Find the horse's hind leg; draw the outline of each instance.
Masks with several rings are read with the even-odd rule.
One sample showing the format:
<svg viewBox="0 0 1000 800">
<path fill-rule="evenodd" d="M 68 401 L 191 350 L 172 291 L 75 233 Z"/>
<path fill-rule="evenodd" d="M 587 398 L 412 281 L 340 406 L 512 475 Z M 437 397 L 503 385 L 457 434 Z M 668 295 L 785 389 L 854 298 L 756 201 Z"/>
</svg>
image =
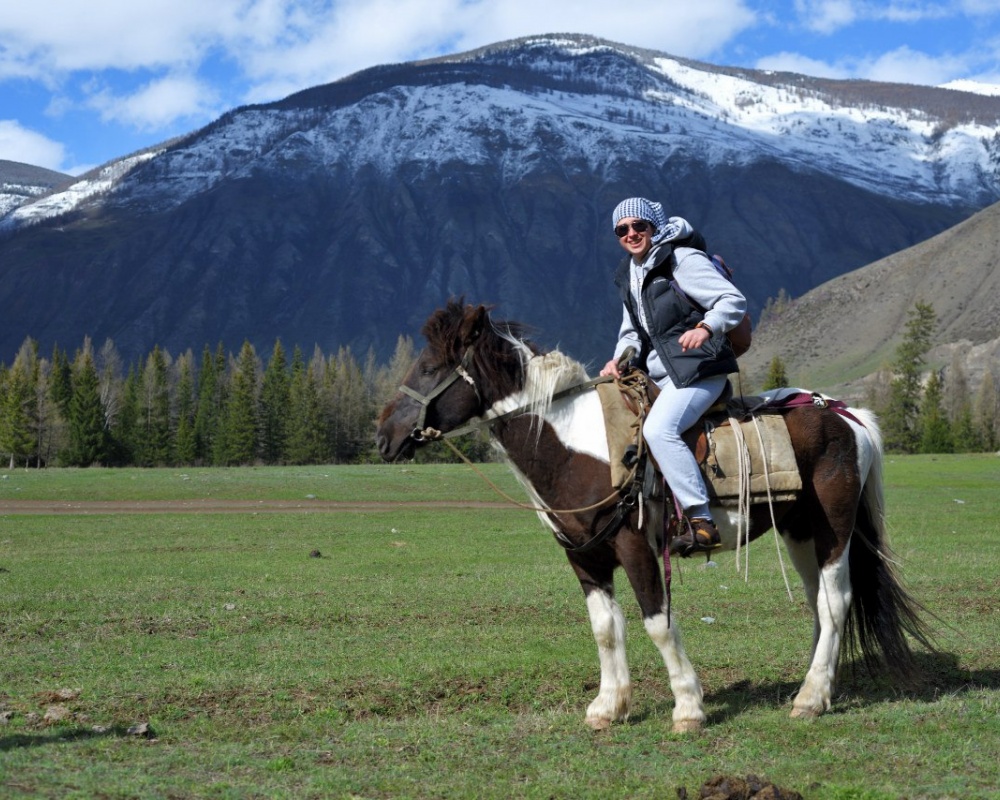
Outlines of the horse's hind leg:
<svg viewBox="0 0 1000 800">
<path fill-rule="evenodd" d="M 829 710 L 846 620 L 850 609 L 852 594 L 848 561 L 849 543 L 840 556 L 819 570 L 812 606 L 815 614 L 813 655 L 808 673 L 793 703 L 792 717 L 813 718 Z M 806 582 L 807 596 L 811 593 L 808 580 Z"/>
<path fill-rule="evenodd" d="M 817 613 L 817 597 L 819 589 L 819 568 L 814 544 L 811 540 L 803 541 L 794 540 L 783 531 L 782 536 L 794 567 L 802 580 L 808 606 L 813 614 L 813 637 L 810 662 L 815 655 L 820 632 L 819 619 Z"/>
</svg>

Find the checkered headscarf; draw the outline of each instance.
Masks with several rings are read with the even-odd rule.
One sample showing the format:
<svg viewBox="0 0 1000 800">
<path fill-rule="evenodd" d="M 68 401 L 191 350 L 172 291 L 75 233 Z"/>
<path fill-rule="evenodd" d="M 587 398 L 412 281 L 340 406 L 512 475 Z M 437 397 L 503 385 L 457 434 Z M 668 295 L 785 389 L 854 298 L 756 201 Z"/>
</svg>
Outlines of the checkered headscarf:
<svg viewBox="0 0 1000 800">
<path fill-rule="evenodd" d="M 641 197 L 633 197 L 624 200 L 618 204 L 613 213 L 613 227 L 617 226 L 620 221 L 625 218 L 635 218 L 644 220 L 651 223 L 657 231 L 652 238 L 653 243 L 658 243 L 669 234 L 669 226 L 667 217 L 660 202 L 651 201 Z"/>
</svg>

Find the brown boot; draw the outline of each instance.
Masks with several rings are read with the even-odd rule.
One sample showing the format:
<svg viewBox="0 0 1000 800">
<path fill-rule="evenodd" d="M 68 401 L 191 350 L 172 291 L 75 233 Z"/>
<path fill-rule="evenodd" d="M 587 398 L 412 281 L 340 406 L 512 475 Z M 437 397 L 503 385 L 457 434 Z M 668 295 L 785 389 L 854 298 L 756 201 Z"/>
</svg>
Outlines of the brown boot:
<svg viewBox="0 0 1000 800">
<path fill-rule="evenodd" d="M 721 539 L 718 529 L 712 520 L 703 518 L 693 518 L 687 522 L 682 533 L 670 541 L 670 554 L 687 558 L 695 553 L 711 551 L 722 546 Z"/>
</svg>

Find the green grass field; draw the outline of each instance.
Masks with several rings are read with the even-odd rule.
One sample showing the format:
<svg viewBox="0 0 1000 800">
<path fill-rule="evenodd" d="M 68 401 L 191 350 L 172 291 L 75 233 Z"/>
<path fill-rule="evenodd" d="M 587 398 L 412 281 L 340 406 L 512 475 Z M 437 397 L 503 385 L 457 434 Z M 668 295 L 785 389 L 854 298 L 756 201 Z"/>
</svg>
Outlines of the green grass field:
<svg viewBox="0 0 1000 800">
<path fill-rule="evenodd" d="M 1000 458 L 992 456 L 891 457 L 886 466 L 890 532 L 908 588 L 935 613 L 941 653 L 920 655 L 928 682 L 912 693 L 845 669 L 832 713 L 811 722 L 789 720 L 790 702 L 808 663 L 812 625 L 793 572 L 794 602 L 785 593 L 774 538 L 768 534 L 751 549 L 749 581 L 735 572 L 733 555 L 683 563 L 673 599 L 690 656 L 704 684 L 710 724 L 700 735 L 671 734 L 672 700 L 664 666 L 645 634 L 627 582 L 617 586 L 627 619 L 635 704 L 629 722 L 595 734 L 583 724 L 584 710 L 597 691 L 598 664 L 581 591 L 559 548 L 531 512 L 513 508 L 414 507 L 413 501 L 500 500 L 467 466 L 449 465 L 177 470 L 61 470 L 0 472 L 0 798 L 211 798 L 440 797 L 673 798 L 683 785 L 693 798 L 712 775 L 757 775 L 811 799 L 1000 798 L 1000 661 L 997 572 L 1000 561 Z M 8 514 L 3 504 L 18 500 L 92 501 L 201 499 L 386 501 L 378 510 L 287 513 L 110 513 Z M 519 491 L 502 466 L 485 470 L 509 492 Z M 146 736 L 128 731 L 142 722 L 150 727 Z"/>
</svg>

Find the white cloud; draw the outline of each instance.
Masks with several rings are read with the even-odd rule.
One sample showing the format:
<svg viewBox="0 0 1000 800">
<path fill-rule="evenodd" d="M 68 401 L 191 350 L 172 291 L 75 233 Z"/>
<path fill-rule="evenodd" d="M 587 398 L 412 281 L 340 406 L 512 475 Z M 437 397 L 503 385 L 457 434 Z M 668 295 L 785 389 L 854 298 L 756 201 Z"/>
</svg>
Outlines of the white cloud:
<svg viewBox="0 0 1000 800">
<path fill-rule="evenodd" d="M 880 55 L 861 58 L 842 59 L 832 63 L 809 58 L 795 53 L 780 53 L 760 59 L 756 64 L 757 68 L 778 71 L 786 71 L 821 78 L 850 78 L 884 82 L 907 83 L 932 86 L 941 84 L 967 73 L 967 63 L 959 58 L 931 55 L 903 47 Z"/>
<path fill-rule="evenodd" d="M 933 86 L 947 81 L 964 73 L 967 66 L 962 59 L 945 56 L 934 56 L 902 47 L 861 63 L 857 67 L 857 76 L 870 80 L 879 81 L 907 83 Z"/>
<path fill-rule="evenodd" d="M 534 0 L 419 0 L 374 0 L 366 5 L 339 5 L 324 15 L 310 15 L 302 12 L 286 14 L 283 25 L 249 24 L 245 36 L 254 38 L 258 45 L 233 52 L 254 82 L 244 100 L 252 103 L 274 99 L 299 88 L 328 82 L 372 65 L 412 60 L 468 50 L 507 39 L 550 33 L 587 33 L 607 39 L 691 57 L 706 57 L 756 21 L 745 0 L 708 0 L 679 7 L 671 2 L 648 6 L 638 11 L 610 4 L 605 0 L 580 0 L 570 5 Z"/>
<path fill-rule="evenodd" d="M 0 159 L 30 164 L 60 171 L 65 155 L 65 149 L 63 145 L 48 138 L 41 134 L 24 127 L 16 120 L 0 120 Z"/>
<path fill-rule="evenodd" d="M 741 31 L 755 24 L 757 16 L 743 0 L 702 0 L 696 3 L 664 2 L 625 6 L 598 0 L 568 4 L 541 3 L 536 0 L 508 0 L 504 2 L 479 1 L 465 6 L 475 18 L 470 20 L 461 42 L 465 47 L 476 46 L 499 40 L 540 33 L 588 33 L 612 40 L 683 56 L 702 57 L 709 55 Z"/>
<path fill-rule="evenodd" d="M 830 34 L 854 23 L 858 17 L 856 3 L 851 0 L 795 0 L 795 7 L 800 21 L 807 29 L 824 34 Z"/>
<path fill-rule="evenodd" d="M 124 96 L 118 95 L 106 88 L 93 92 L 87 101 L 87 105 L 99 111 L 103 120 L 122 123 L 139 130 L 157 130 L 167 127 L 180 119 L 201 119 L 214 116 L 222 111 L 217 107 L 218 97 L 210 87 L 193 78 L 181 76 L 169 76 L 148 83 L 133 93 Z"/>
<path fill-rule="evenodd" d="M 859 22 L 918 23 L 964 16 L 995 15 L 1000 11 L 996 0 L 891 0 L 887 2 L 883 0 L 795 0 L 795 9 L 799 24 L 811 31 L 821 34 L 830 35 Z"/>
<path fill-rule="evenodd" d="M 247 90 L 255 98 L 330 81 L 365 67 L 443 54 L 525 35 L 568 32 L 583 33 L 691 57 L 707 57 L 738 32 L 756 23 L 756 16 L 747 5 L 753 0 L 704 0 L 691 4 L 664 3 L 626 9 L 603 0 L 540 3 L 536 0 L 376 0 L 361 5 L 343 0 L 146 0 L 139 4 L 131 0 L 49 0 L 8 4 L 0 21 L 0 77 L 27 76 L 55 85 L 75 71 L 146 70 L 154 74 L 179 71 L 195 72 L 211 56 L 239 66 L 254 87 Z"/>
</svg>

